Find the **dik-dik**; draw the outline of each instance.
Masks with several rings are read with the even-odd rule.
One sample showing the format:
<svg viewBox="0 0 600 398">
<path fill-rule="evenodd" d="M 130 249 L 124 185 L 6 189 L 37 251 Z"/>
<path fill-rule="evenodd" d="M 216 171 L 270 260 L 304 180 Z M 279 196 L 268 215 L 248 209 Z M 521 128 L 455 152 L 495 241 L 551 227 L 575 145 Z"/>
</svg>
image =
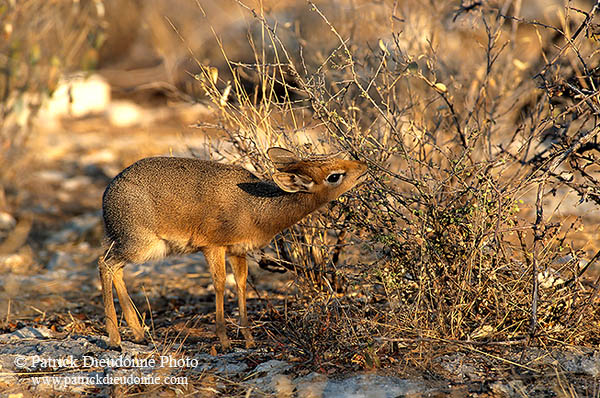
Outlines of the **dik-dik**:
<svg viewBox="0 0 600 398">
<path fill-rule="evenodd" d="M 143 159 L 128 167 L 115 177 L 104 192 L 102 205 L 108 251 L 98 260 L 110 347 L 118 348 L 121 342 L 112 291 L 114 285 L 127 323 L 132 329 L 136 343 L 144 340 L 144 331 L 123 280 L 123 267 L 128 263 L 139 263 L 173 254 L 181 254 L 202 251 L 211 270 L 216 298 L 216 333 L 224 350 L 230 347 L 224 321 L 224 291 L 226 275 L 226 254 L 234 273 L 237 289 L 241 328 L 248 349 L 255 345 L 248 326 L 246 307 L 247 252 L 267 245 L 274 236 L 325 204 L 335 199 L 359 183 L 367 170 L 366 162 L 336 158 L 301 159 L 283 148 L 269 148 L 268 155 L 278 171 L 272 175 L 273 181 L 260 179 L 242 167 L 190 158 L 156 157 Z"/>
</svg>

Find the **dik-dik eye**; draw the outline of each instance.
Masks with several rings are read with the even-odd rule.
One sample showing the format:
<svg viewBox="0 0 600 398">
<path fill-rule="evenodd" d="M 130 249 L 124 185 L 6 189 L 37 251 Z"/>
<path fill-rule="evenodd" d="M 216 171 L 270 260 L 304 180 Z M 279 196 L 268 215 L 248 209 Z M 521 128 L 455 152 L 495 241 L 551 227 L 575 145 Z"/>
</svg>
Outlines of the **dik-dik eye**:
<svg viewBox="0 0 600 398">
<path fill-rule="evenodd" d="M 340 183 L 345 173 L 340 173 L 336 172 L 329 175 L 326 179 L 327 182 L 331 184 L 335 184 Z"/>
</svg>

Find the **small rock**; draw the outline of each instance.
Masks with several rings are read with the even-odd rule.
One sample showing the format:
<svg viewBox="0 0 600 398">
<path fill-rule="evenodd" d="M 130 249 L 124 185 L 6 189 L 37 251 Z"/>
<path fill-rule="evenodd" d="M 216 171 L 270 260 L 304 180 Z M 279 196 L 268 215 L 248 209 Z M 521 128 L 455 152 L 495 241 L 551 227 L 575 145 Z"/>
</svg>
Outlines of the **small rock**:
<svg viewBox="0 0 600 398">
<path fill-rule="evenodd" d="M 110 102 L 110 87 L 105 79 L 96 74 L 88 77 L 76 76 L 60 81 L 51 98 L 42 108 L 40 112 L 44 118 L 51 119 L 57 119 L 67 116 L 82 117 L 104 112 L 107 108 Z"/>
<path fill-rule="evenodd" d="M 306 376 L 295 380 L 295 382 L 297 385 L 298 397 L 307 398 L 315 398 L 324 396 L 324 391 L 327 385 L 328 379 L 325 375 L 319 374 L 314 372 Z"/>
<path fill-rule="evenodd" d="M 141 107 L 130 101 L 112 101 L 107 110 L 109 121 L 114 126 L 123 128 L 130 127 L 140 124 L 143 120 L 148 118 L 149 115 L 144 115 Z"/>
<path fill-rule="evenodd" d="M 62 251 L 58 251 L 52 255 L 52 257 L 46 266 L 47 270 L 68 269 L 73 269 L 76 265 L 73 259 L 71 254 Z"/>
<path fill-rule="evenodd" d="M 570 353 L 566 354 L 562 354 L 559 362 L 561 367 L 570 373 L 577 374 L 586 374 L 596 378 L 600 375 L 600 359 L 597 354 L 593 355 L 585 354 L 574 355 Z"/>
<path fill-rule="evenodd" d="M 67 179 L 67 175 L 63 171 L 57 170 L 41 170 L 35 173 L 35 179 L 42 181 L 46 183 L 60 183 Z"/>
<path fill-rule="evenodd" d="M 88 213 L 74 218 L 65 224 L 62 230 L 50 236 L 45 242 L 46 245 L 58 245 L 76 241 L 77 240 L 91 230 L 97 226 L 100 221 L 100 212 L 94 212 L 92 213 Z"/>
<path fill-rule="evenodd" d="M 275 393 L 276 397 L 286 398 L 290 398 L 294 396 L 295 385 L 293 381 L 290 376 L 284 375 L 275 375 L 272 380 L 272 388 Z"/>
<path fill-rule="evenodd" d="M 81 157 L 81 163 L 86 164 L 88 168 L 88 166 L 93 166 L 97 167 L 97 164 L 105 164 L 109 163 L 116 162 L 116 156 L 114 152 L 110 150 L 106 149 L 101 149 L 97 150 L 95 149 Z M 85 171 L 88 172 L 88 170 Z"/>
<path fill-rule="evenodd" d="M 0 212 L 0 230 L 5 231 L 6 231 L 10 230 L 14 228 L 16 224 L 16 220 L 15 219 L 11 214 L 4 212 Z"/>
<path fill-rule="evenodd" d="M 83 189 L 92 185 L 92 181 L 90 177 L 86 176 L 74 176 L 76 177 L 69 178 L 62 181 L 61 188 L 68 191 L 73 191 L 79 189 Z"/>
<path fill-rule="evenodd" d="M 270 360 L 255 367 L 254 372 L 258 374 L 265 373 L 268 375 L 279 374 L 284 372 L 291 368 L 291 365 L 284 361 L 276 360 Z"/>
<path fill-rule="evenodd" d="M 401 396 L 408 396 L 426 393 L 426 387 L 420 382 L 391 377 L 374 375 L 358 375 L 339 380 L 328 379 L 320 374 L 313 373 L 301 379 L 297 384 L 298 397 L 317 397 L 340 398 L 348 397 L 359 398 L 393 398 Z"/>
<path fill-rule="evenodd" d="M 30 251 L 24 251 L 21 253 L 17 253 L 6 255 L 0 255 L 0 273 L 7 273 L 24 274 L 28 272 L 30 268 L 33 263 L 32 255 Z"/>
<path fill-rule="evenodd" d="M 244 357 L 243 353 L 234 352 L 219 356 L 205 355 L 202 354 L 194 358 L 199 361 L 200 365 L 195 368 L 195 371 L 201 372 L 210 371 L 219 374 L 240 374 L 248 369 L 248 365 L 243 361 Z"/>
<path fill-rule="evenodd" d="M 247 370 L 248 365 L 242 362 L 233 363 L 225 362 L 211 369 L 218 374 L 239 374 Z"/>
<path fill-rule="evenodd" d="M 526 391 L 525 385 L 522 380 L 509 380 L 505 382 L 495 382 L 490 385 L 490 388 L 494 395 L 500 398 L 509 397 L 514 397 L 523 396 L 524 391 Z"/>
<path fill-rule="evenodd" d="M 26 339 L 45 339 L 54 337 L 53 332 L 49 329 L 43 326 L 36 327 L 36 328 L 28 326 L 15 331 L 11 333 L 0 335 L 0 342 L 6 343 L 10 342 L 14 343 L 16 341 Z"/>
<path fill-rule="evenodd" d="M 279 388 L 283 388 L 281 375 L 293 366 L 284 361 L 276 360 L 270 360 L 256 366 L 253 373 L 259 377 L 251 381 L 252 384 L 264 391 L 274 392 Z"/>
<path fill-rule="evenodd" d="M 469 358 L 463 353 L 458 353 L 454 354 L 444 355 L 439 358 L 440 364 L 446 371 L 452 375 L 452 377 L 457 378 L 460 380 L 465 380 L 471 378 L 476 378 L 477 374 L 476 370 L 472 363 L 469 362 Z"/>
</svg>

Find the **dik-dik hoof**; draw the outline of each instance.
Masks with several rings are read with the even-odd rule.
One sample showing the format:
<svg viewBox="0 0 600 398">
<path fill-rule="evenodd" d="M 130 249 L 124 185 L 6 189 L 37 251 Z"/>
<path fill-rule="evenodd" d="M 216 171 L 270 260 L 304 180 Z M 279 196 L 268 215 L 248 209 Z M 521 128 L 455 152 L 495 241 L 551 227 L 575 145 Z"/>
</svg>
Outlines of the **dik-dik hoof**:
<svg viewBox="0 0 600 398">
<path fill-rule="evenodd" d="M 250 329 L 244 328 L 242 330 L 243 337 L 244 335 L 246 349 L 254 348 L 256 346 L 252 335 L 249 330 Z"/>
<path fill-rule="evenodd" d="M 108 349 L 112 351 L 121 352 L 122 352 L 122 348 L 120 344 L 121 343 L 115 345 L 110 342 L 108 344 Z"/>
<path fill-rule="evenodd" d="M 133 337 L 132 341 L 138 344 L 146 343 L 147 341 L 145 335 L 144 330 L 141 326 L 138 328 L 132 327 L 131 330 L 133 333 Z"/>
<path fill-rule="evenodd" d="M 109 340 L 108 345 L 109 349 L 114 350 L 120 350 L 121 346 L 121 338 L 119 334 L 118 334 L 115 336 L 111 336 L 109 332 Z"/>
<path fill-rule="evenodd" d="M 143 336 L 139 337 L 135 337 L 133 338 L 133 342 L 137 344 L 146 344 L 147 342 L 146 338 Z"/>
<path fill-rule="evenodd" d="M 227 337 L 223 338 L 220 337 L 220 339 L 221 345 L 223 350 L 228 350 L 232 347 L 231 346 L 229 339 Z"/>
</svg>

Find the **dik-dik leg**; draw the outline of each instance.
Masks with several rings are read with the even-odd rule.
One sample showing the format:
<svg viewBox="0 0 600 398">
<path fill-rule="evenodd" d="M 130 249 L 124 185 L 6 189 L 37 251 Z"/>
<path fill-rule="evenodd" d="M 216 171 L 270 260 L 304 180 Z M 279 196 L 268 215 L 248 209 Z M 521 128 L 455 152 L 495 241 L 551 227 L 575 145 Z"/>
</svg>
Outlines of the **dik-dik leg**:
<svg viewBox="0 0 600 398">
<path fill-rule="evenodd" d="M 112 261 L 110 258 L 106 260 L 105 256 L 101 256 L 98 261 L 99 271 L 102 288 L 103 304 L 104 302 L 106 328 L 109 335 L 109 346 L 115 348 L 120 347 L 121 339 L 118 328 L 118 324 L 116 312 L 114 304 L 113 294 L 112 290 L 115 271 L 123 267 L 125 263 Z"/>
<path fill-rule="evenodd" d="M 121 267 L 114 271 L 113 281 L 121 307 L 128 325 L 132 329 L 134 336 L 134 342 L 139 343 L 144 341 L 144 329 L 141 324 L 135 307 L 127 291 L 123 276 L 123 268 Z"/>
<path fill-rule="evenodd" d="M 226 333 L 226 329 L 224 321 L 224 294 L 226 274 L 225 261 L 225 255 L 226 251 L 225 247 L 212 247 L 203 249 L 203 252 L 209 266 L 212 275 L 213 283 L 215 290 L 216 316 L 216 333 L 220 340 L 223 349 L 227 349 L 230 347 L 230 343 Z"/>
<path fill-rule="evenodd" d="M 233 271 L 237 287 L 238 303 L 239 309 L 241 330 L 246 342 L 246 348 L 251 348 L 255 346 L 255 344 L 248 325 L 246 301 L 246 286 L 248 270 L 246 258 L 245 256 L 238 256 L 230 255 L 229 258 Z"/>
</svg>

